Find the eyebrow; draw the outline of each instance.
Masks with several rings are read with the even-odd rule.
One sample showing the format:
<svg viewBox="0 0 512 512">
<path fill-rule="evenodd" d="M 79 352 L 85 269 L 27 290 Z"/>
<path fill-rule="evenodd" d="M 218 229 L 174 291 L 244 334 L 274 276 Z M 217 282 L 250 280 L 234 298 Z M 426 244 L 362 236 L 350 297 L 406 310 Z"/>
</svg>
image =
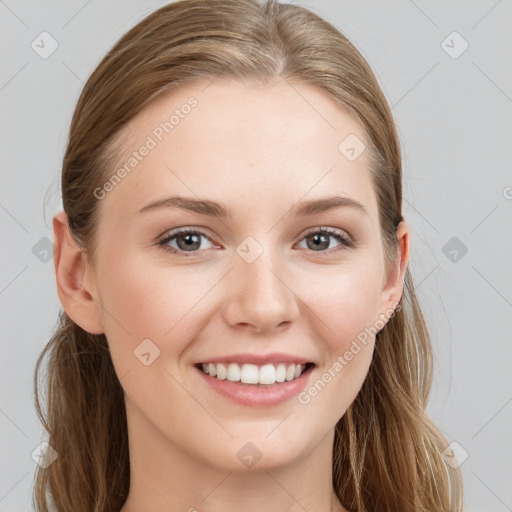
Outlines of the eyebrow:
<svg viewBox="0 0 512 512">
<path fill-rule="evenodd" d="M 205 199 L 198 199 L 180 196 L 169 196 L 154 201 L 141 208 L 137 213 L 139 214 L 165 208 L 175 208 L 198 213 L 204 215 L 230 219 L 233 215 L 229 209 L 217 202 Z M 356 209 L 367 215 L 369 214 L 361 203 L 351 198 L 342 196 L 333 196 L 300 202 L 290 210 L 297 216 L 306 216 L 315 214 L 342 207 L 348 207 Z"/>
</svg>

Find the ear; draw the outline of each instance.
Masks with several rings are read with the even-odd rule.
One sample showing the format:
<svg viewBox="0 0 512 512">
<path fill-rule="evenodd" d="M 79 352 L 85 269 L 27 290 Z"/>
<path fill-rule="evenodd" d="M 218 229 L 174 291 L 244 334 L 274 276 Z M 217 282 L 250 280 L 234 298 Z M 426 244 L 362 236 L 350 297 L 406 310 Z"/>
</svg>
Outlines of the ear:
<svg viewBox="0 0 512 512">
<path fill-rule="evenodd" d="M 379 310 L 380 316 L 387 321 L 397 307 L 402 296 L 406 269 L 409 261 L 409 250 L 410 230 L 406 221 L 401 221 L 397 228 L 397 248 L 396 261 L 384 279 Z"/>
<path fill-rule="evenodd" d="M 83 329 L 92 334 L 103 334 L 104 330 L 101 320 L 100 311 L 92 269 L 89 265 L 85 254 L 76 244 L 70 232 L 66 213 L 62 211 L 53 217 L 54 245 L 54 264 L 59 298 L 65 311 L 71 319 Z"/>
</svg>

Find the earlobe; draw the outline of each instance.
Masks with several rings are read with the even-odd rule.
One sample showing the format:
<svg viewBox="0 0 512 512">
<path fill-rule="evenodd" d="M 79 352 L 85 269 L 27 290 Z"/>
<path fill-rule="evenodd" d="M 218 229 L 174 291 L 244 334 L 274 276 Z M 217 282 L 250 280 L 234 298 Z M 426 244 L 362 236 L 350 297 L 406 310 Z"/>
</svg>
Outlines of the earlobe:
<svg viewBox="0 0 512 512">
<path fill-rule="evenodd" d="M 409 243 L 410 231 L 407 221 L 401 221 L 397 228 L 397 257 L 395 265 L 386 278 L 382 292 L 382 298 L 380 310 L 381 315 L 388 317 L 395 309 L 400 301 L 402 295 L 404 284 L 405 274 L 409 259 Z"/>
<path fill-rule="evenodd" d="M 54 242 L 54 263 L 58 295 L 64 309 L 70 318 L 87 332 L 94 334 L 100 334 L 104 333 L 100 312 L 100 308 L 93 282 L 89 279 L 90 269 L 88 265 L 87 257 L 76 244 L 70 232 L 66 213 L 62 211 L 55 215 L 53 220 Z"/>
</svg>

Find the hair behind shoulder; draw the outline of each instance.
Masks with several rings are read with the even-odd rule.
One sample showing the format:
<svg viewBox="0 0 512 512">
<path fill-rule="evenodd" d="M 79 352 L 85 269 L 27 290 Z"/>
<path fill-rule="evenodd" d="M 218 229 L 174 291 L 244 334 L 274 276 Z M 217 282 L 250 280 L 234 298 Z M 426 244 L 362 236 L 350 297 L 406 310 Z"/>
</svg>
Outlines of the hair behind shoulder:
<svg viewBox="0 0 512 512">
<path fill-rule="evenodd" d="M 257 0 L 180 0 L 158 9 L 126 33 L 105 56 L 84 86 L 73 115 L 62 170 L 63 204 L 74 239 L 94 263 L 98 202 L 93 191 L 107 180 L 112 163 L 116 161 L 117 136 L 122 127 L 163 91 L 185 87 L 189 83 L 222 77 L 253 84 L 265 84 L 277 79 L 308 84 L 318 88 L 360 121 L 370 141 L 371 171 L 378 201 L 387 264 L 392 263 L 396 247 L 396 229 L 402 218 L 401 152 L 391 110 L 368 63 L 344 35 L 314 13 L 295 5 L 283 5 L 271 0 L 261 5 Z M 407 269 L 401 305 L 376 336 L 375 354 L 361 391 L 336 426 L 333 454 L 333 486 L 342 504 L 351 511 L 436 512 L 462 510 L 462 483 L 460 471 L 449 466 L 441 454 L 448 444 L 425 412 L 432 380 L 432 356 L 430 339 L 414 290 L 411 274 Z M 58 327 L 37 361 L 34 378 L 37 412 L 59 457 L 45 469 L 38 467 L 33 496 L 37 511 L 118 512 L 128 495 L 130 481 L 127 425 L 123 389 L 115 373 L 105 336 L 87 333 L 61 311 Z M 45 411 L 40 402 L 38 380 L 46 358 Z"/>
</svg>

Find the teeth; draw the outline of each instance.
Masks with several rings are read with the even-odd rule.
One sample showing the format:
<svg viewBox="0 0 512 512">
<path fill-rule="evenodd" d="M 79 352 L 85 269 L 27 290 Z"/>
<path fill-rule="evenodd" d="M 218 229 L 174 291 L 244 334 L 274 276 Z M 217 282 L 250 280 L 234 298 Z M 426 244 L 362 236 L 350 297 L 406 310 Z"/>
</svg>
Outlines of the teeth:
<svg viewBox="0 0 512 512">
<path fill-rule="evenodd" d="M 275 382 L 276 370 L 273 364 L 268 364 L 261 367 L 259 371 L 259 383 L 264 384 L 274 384 Z"/>
<path fill-rule="evenodd" d="M 216 377 L 221 380 L 225 380 L 227 376 L 227 374 L 226 367 L 222 364 L 217 364 L 216 367 Z"/>
<path fill-rule="evenodd" d="M 241 371 L 239 365 L 234 363 L 232 363 L 228 365 L 227 372 L 227 380 L 234 382 L 240 381 Z"/>
<path fill-rule="evenodd" d="M 244 364 L 240 367 L 237 363 L 222 364 L 204 363 L 201 366 L 204 373 L 222 380 L 226 379 L 233 382 L 241 382 L 245 384 L 259 384 L 270 385 L 287 381 L 291 381 L 299 377 L 305 369 L 306 365 L 280 363 L 276 365 L 272 364 L 267 364 L 260 367 L 253 364 Z"/>
<path fill-rule="evenodd" d="M 242 383 L 253 384 L 258 384 L 259 380 L 259 371 L 257 366 L 252 364 L 244 364 L 241 369 L 240 374 L 240 379 Z"/>
<path fill-rule="evenodd" d="M 286 365 L 281 363 L 277 365 L 276 370 L 276 376 L 275 380 L 280 383 L 285 381 L 287 372 Z"/>
</svg>

